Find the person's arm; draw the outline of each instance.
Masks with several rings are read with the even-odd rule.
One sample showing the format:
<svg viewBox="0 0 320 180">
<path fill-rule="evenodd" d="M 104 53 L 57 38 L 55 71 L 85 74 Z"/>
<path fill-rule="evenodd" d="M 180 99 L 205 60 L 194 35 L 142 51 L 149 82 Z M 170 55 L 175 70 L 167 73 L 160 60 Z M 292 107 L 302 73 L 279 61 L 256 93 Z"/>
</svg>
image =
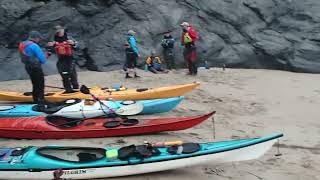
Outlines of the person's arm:
<svg viewBox="0 0 320 180">
<path fill-rule="evenodd" d="M 39 61 L 41 64 L 47 63 L 46 62 L 46 58 L 45 54 L 40 47 L 40 46 L 34 43 L 35 44 L 29 45 L 31 46 L 30 48 L 32 49 L 33 53 Z"/>
<path fill-rule="evenodd" d="M 128 40 L 131 47 L 134 52 L 135 54 L 136 52 L 137 57 L 139 55 L 139 51 L 137 47 L 136 40 L 132 37 L 130 37 L 129 40 Z"/>
<path fill-rule="evenodd" d="M 68 40 L 74 41 L 73 42 L 72 47 L 75 49 L 79 49 L 80 48 L 78 43 L 73 37 L 69 36 L 68 35 Z"/>
</svg>

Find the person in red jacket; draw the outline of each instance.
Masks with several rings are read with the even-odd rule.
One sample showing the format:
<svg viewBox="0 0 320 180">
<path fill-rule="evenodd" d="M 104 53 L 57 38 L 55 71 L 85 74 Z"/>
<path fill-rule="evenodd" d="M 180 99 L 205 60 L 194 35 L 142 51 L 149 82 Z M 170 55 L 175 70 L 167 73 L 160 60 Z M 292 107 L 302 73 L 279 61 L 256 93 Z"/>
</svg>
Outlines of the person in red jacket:
<svg viewBox="0 0 320 180">
<path fill-rule="evenodd" d="M 188 75 L 197 75 L 196 58 L 196 45 L 195 43 L 199 38 L 198 34 L 196 32 L 191 25 L 187 22 L 183 22 L 180 26 L 181 26 L 182 30 L 181 44 L 185 47 L 183 52 L 184 58 L 188 65 L 189 72 Z"/>
</svg>

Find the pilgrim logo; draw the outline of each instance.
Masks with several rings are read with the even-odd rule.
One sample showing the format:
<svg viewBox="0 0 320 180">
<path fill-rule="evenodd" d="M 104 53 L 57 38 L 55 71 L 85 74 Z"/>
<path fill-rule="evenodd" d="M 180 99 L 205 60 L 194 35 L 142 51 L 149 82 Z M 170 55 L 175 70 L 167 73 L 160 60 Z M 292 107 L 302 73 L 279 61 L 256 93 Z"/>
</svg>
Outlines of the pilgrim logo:
<svg viewBox="0 0 320 180">
<path fill-rule="evenodd" d="M 82 174 L 86 174 L 87 172 L 87 170 L 65 170 L 63 171 L 64 175 L 69 175 Z"/>
</svg>

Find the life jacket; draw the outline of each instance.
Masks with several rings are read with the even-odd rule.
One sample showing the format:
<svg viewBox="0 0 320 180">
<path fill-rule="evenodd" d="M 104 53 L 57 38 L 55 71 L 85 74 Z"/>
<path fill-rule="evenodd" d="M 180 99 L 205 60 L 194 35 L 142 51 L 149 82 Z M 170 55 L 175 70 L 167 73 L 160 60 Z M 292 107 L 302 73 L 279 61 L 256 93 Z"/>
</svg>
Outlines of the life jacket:
<svg viewBox="0 0 320 180">
<path fill-rule="evenodd" d="M 24 51 L 26 47 L 34 43 L 31 41 L 30 42 L 24 43 L 20 43 L 19 46 L 19 52 L 22 54 L 26 55 Z"/>
<path fill-rule="evenodd" d="M 195 44 L 195 43 L 199 38 L 198 34 L 197 33 L 193 28 L 191 25 L 190 28 L 189 26 L 187 32 L 184 32 L 182 35 L 182 44 L 185 45 Z"/>
<path fill-rule="evenodd" d="M 155 63 L 161 64 L 161 62 L 160 57 L 156 56 L 155 56 L 153 60 L 151 56 L 146 59 L 146 64 L 151 65 Z M 156 61 L 153 61 L 154 60 Z"/>
<path fill-rule="evenodd" d="M 24 63 L 26 65 L 30 66 L 30 65 L 34 67 L 39 67 L 40 65 L 39 61 L 33 56 L 29 56 L 25 53 L 25 49 L 30 45 L 34 43 L 35 42 L 30 41 L 30 42 L 23 43 L 25 42 L 23 42 L 19 44 L 19 49 L 18 49 L 21 59 L 22 63 Z"/>
<path fill-rule="evenodd" d="M 72 56 L 73 52 L 72 46 L 67 42 L 65 41 L 63 42 L 59 42 L 61 43 L 57 42 L 55 44 L 55 51 L 58 56 Z"/>
<path fill-rule="evenodd" d="M 185 33 L 183 39 L 184 37 L 184 44 L 192 43 L 193 41 L 188 32 Z"/>
</svg>

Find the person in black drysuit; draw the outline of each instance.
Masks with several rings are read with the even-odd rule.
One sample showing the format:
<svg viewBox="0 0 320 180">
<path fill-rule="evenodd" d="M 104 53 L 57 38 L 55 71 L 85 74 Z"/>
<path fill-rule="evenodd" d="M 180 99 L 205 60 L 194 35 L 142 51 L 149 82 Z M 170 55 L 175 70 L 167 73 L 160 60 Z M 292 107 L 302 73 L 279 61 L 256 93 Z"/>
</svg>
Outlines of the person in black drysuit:
<svg viewBox="0 0 320 180">
<path fill-rule="evenodd" d="M 58 55 L 57 67 L 58 71 L 62 78 L 63 84 L 65 91 L 65 93 L 71 93 L 76 92 L 75 89 L 79 89 L 79 85 L 77 77 L 77 74 L 75 66 L 75 61 L 73 57 L 73 55 Z M 69 36 L 68 36 L 66 31 L 64 30 L 66 29 L 61 26 L 57 26 L 55 27 L 56 33 L 54 37 L 54 42 L 49 42 L 48 45 L 52 47 L 55 46 L 55 43 L 60 43 L 65 42 L 69 43 L 72 47 L 74 49 L 78 48 L 77 42 Z"/>
<path fill-rule="evenodd" d="M 37 31 L 31 31 L 28 39 L 24 41 L 19 44 L 19 51 L 21 60 L 24 64 L 26 70 L 30 77 L 32 83 L 33 89 L 32 93 L 33 99 L 36 104 L 38 104 L 37 109 L 39 111 L 43 111 L 45 110 L 45 106 L 44 89 L 45 88 L 44 81 L 44 76 L 43 71 L 41 65 L 42 64 L 46 63 L 46 58 L 45 54 L 42 50 L 38 44 L 43 38 L 43 36 Z"/>
<path fill-rule="evenodd" d="M 165 33 L 163 39 L 161 43 L 161 45 L 163 48 L 163 52 L 164 62 L 166 63 L 167 69 L 172 70 L 170 69 L 175 69 L 174 52 L 174 46 L 175 40 L 172 36 L 170 32 L 169 31 Z"/>
</svg>

